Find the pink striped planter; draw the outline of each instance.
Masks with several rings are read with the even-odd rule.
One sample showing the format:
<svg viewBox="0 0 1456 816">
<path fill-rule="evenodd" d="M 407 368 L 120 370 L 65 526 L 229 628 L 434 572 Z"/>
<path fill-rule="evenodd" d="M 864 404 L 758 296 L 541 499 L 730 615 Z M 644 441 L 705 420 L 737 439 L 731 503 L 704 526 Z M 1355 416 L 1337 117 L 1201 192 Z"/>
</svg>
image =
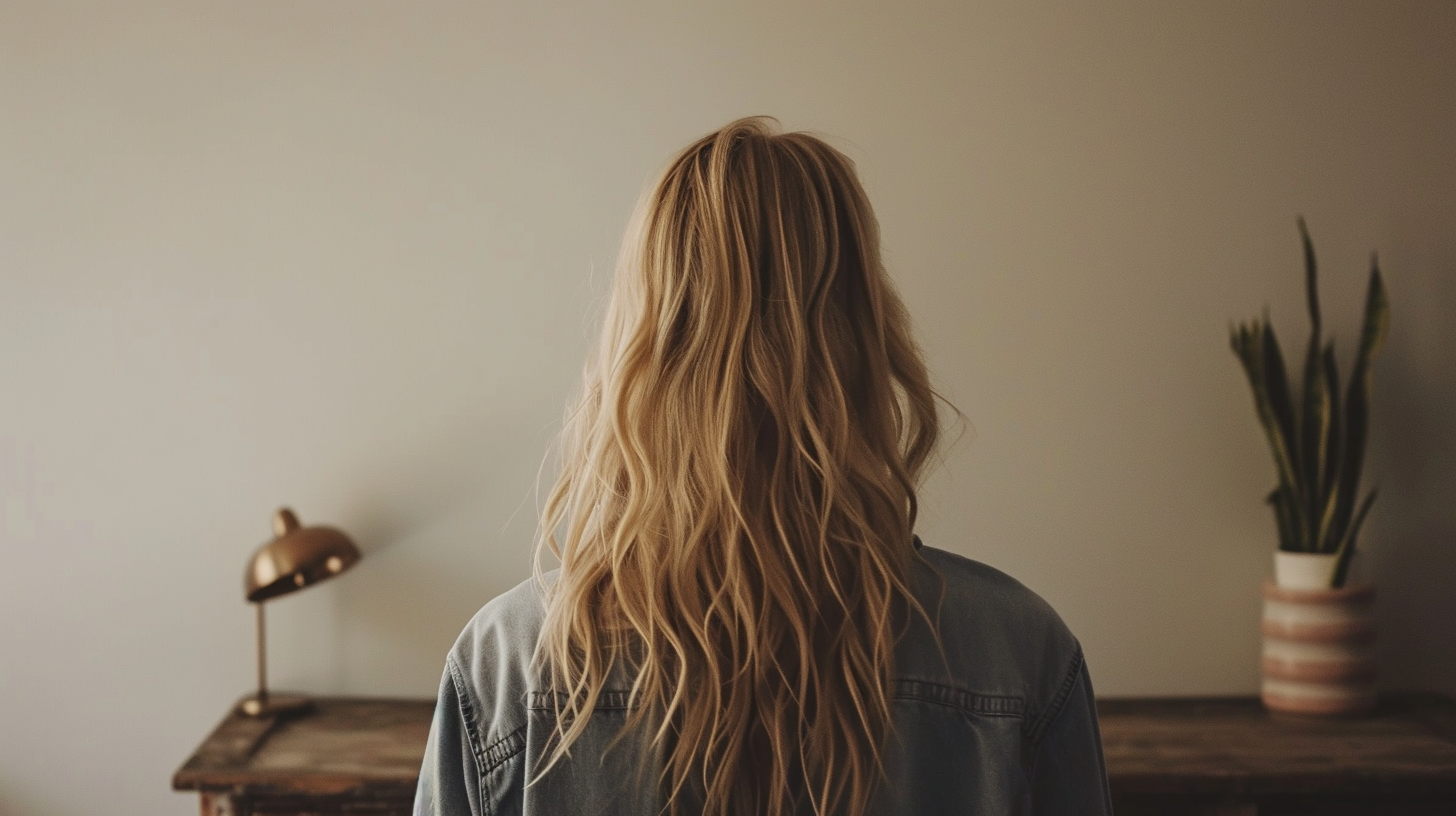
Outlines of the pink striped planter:
<svg viewBox="0 0 1456 816">
<path fill-rule="evenodd" d="M 1267 708 L 1279 712 L 1327 716 L 1359 714 L 1370 709 L 1376 702 L 1373 605 L 1375 589 L 1367 583 L 1338 589 L 1290 589 L 1266 581 L 1263 587 L 1264 607 L 1263 611 L 1262 698 Z"/>
</svg>

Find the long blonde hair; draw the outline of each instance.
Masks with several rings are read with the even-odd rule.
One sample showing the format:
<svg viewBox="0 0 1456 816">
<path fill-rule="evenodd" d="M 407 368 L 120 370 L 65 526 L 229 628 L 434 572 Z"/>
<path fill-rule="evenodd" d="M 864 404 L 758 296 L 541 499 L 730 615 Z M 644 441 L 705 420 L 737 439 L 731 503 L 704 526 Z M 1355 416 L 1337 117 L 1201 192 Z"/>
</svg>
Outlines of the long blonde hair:
<svg viewBox="0 0 1456 816">
<path fill-rule="evenodd" d="M 882 771 L 881 748 L 889 729 L 894 646 L 904 610 L 917 607 L 907 585 L 918 483 L 939 435 L 934 393 L 904 309 L 881 264 L 877 224 L 850 159 L 814 135 L 775 132 L 772 119 L 752 118 L 733 122 L 684 149 L 640 205 L 624 246 L 599 348 L 562 436 L 562 472 L 544 507 L 536 574 L 546 551 L 561 561 L 560 576 L 547 588 L 546 617 L 537 655 L 555 692 L 557 723 L 544 769 L 566 756 L 615 672 L 632 685 L 628 729 L 646 724 L 664 759 L 660 783 L 673 813 L 696 798 L 706 814 L 863 813 Z"/>
</svg>

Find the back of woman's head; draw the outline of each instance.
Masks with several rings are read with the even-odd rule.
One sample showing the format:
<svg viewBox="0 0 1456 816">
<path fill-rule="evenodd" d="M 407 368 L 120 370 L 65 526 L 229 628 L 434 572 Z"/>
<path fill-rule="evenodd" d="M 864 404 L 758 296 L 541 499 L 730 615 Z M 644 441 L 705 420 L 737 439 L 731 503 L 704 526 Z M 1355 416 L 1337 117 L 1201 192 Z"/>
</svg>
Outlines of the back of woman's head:
<svg viewBox="0 0 1456 816">
<path fill-rule="evenodd" d="M 880 772 L 879 750 L 888 731 L 896 622 L 913 603 L 907 585 L 918 480 L 938 437 L 934 396 L 902 306 L 881 265 L 876 221 L 849 158 L 811 134 L 774 132 L 766 120 L 745 118 L 703 138 L 679 154 L 640 206 L 623 250 L 600 346 L 562 439 L 563 471 L 544 509 L 543 544 L 563 565 L 548 595 L 546 624 L 537 653 L 557 694 L 558 729 L 549 762 L 558 761 L 585 727 L 598 695 L 617 676 L 631 683 L 635 711 L 628 727 L 647 727 L 666 757 L 661 782 L 674 808 L 693 800 L 711 814 L 861 813 Z"/>
</svg>

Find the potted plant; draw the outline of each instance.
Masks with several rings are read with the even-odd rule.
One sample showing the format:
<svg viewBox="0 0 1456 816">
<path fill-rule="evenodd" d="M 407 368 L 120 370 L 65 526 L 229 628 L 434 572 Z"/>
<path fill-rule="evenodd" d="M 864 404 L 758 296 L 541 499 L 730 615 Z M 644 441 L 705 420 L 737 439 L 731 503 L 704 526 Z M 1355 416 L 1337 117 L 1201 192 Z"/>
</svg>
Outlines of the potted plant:
<svg viewBox="0 0 1456 816">
<path fill-rule="evenodd" d="M 1348 714 L 1368 709 L 1375 701 L 1372 609 L 1374 588 L 1351 576 L 1360 529 L 1376 497 L 1375 489 L 1359 497 L 1371 395 L 1371 362 L 1389 330 L 1389 305 L 1377 261 L 1373 256 L 1362 330 L 1351 376 L 1343 396 L 1333 342 L 1322 339 L 1315 253 L 1303 218 L 1298 221 L 1304 251 L 1308 312 L 1312 327 L 1298 389 L 1290 381 L 1269 316 L 1232 327 L 1230 340 L 1252 387 L 1256 410 L 1274 458 L 1279 483 L 1266 499 L 1274 511 L 1279 537 L 1274 581 L 1264 584 L 1262 698 L 1271 710 L 1312 714 Z"/>
</svg>

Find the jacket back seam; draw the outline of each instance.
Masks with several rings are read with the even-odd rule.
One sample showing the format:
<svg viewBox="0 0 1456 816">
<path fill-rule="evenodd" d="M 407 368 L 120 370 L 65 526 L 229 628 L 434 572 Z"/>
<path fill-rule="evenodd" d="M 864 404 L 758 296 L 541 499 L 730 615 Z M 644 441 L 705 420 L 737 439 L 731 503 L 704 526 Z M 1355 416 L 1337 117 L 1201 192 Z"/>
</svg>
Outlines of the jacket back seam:
<svg viewBox="0 0 1456 816">
<path fill-rule="evenodd" d="M 523 751 L 526 747 L 526 738 L 525 733 L 528 726 L 522 725 L 499 739 L 484 751 L 485 773 L 491 772 Z"/>
<path fill-rule="evenodd" d="M 931 681 L 902 679 L 895 681 L 894 698 L 899 699 L 911 699 L 933 703 L 957 709 L 966 713 L 983 716 L 1021 718 L 1025 717 L 1025 702 L 1021 697 L 1008 695 L 993 695 L 975 692 L 961 688 Z"/>
<path fill-rule="evenodd" d="M 1018 696 L 985 694 L 931 681 L 901 679 L 895 681 L 892 696 L 897 699 L 912 699 L 939 704 L 977 715 L 1003 717 L 1025 717 L 1024 699 Z M 593 710 L 605 711 L 630 709 L 630 692 L 619 690 L 602 690 Z M 555 711 L 555 705 L 567 702 L 565 693 L 536 691 L 527 695 L 527 708 L 533 711 Z"/>
<path fill-rule="evenodd" d="M 555 711 L 569 701 L 568 695 L 562 692 L 534 691 L 527 694 L 527 709 L 533 711 Z M 631 693 L 623 690 L 603 689 L 599 695 L 593 710 L 628 710 L 633 707 L 630 703 Z"/>
</svg>

